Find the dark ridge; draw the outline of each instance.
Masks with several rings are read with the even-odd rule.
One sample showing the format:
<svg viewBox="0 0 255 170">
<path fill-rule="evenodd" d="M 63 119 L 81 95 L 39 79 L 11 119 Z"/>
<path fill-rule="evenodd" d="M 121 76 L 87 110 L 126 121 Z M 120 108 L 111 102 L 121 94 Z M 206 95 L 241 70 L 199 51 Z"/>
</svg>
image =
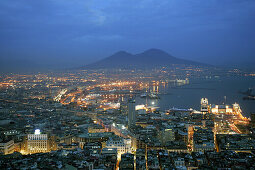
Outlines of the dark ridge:
<svg viewBox="0 0 255 170">
<path fill-rule="evenodd" d="M 209 66 L 209 65 L 201 63 L 188 60 L 180 59 L 175 57 L 162 50 L 153 48 L 138 54 L 134 54 L 134 55 L 125 51 L 120 51 L 108 57 L 94 63 L 85 66 L 80 68 L 81 69 L 99 69 L 120 68 L 151 68 L 165 66 L 170 66 L 174 64 L 184 65 L 205 66 Z"/>
</svg>

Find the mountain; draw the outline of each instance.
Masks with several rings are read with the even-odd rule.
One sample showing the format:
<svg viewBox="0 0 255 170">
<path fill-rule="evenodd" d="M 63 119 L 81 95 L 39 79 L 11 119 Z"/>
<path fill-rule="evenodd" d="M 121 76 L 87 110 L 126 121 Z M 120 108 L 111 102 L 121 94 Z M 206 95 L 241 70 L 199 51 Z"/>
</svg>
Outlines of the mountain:
<svg viewBox="0 0 255 170">
<path fill-rule="evenodd" d="M 192 65 L 202 66 L 204 65 L 205 66 L 206 64 L 201 63 L 188 60 L 181 59 L 174 57 L 167 53 L 161 50 L 157 49 L 150 49 L 148 50 L 143 52 L 139 54 L 134 55 L 124 51 L 120 51 L 106 58 L 96 62 L 83 67 L 81 68 L 93 68 L 98 69 L 103 68 L 101 69 L 108 68 L 150 68 L 162 66 L 169 66 L 173 64 Z"/>
</svg>

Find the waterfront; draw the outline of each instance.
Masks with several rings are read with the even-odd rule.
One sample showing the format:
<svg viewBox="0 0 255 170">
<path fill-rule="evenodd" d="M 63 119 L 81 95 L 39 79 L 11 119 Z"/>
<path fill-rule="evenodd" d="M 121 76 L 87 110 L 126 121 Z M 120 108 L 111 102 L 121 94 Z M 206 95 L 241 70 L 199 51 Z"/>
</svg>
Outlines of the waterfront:
<svg viewBox="0 0 255 170">
<path fill-rule="evenodd" d="M 82 74 L 51 74 L 17 75 L 3 76 L 1 84 L 0 99 L 0 111 L 2 118 L 1 131 L 8 140 L 1 140 L 2 144 L 6 149 L 1 151 L 6 155 L 0 168 L 15 166 L 27 158 L 41 158 L 46 161 L 36 161 L 36 166 L 46 168 L 43 164 L 48 161 L 50 165 L 53 160 L 60 168 L 69 165 L 76 167 L 90 167 L 94 168 L 111 167 L 111 169 L 117 169 L 122 166 L 124 161 L 130 158 L 129 162 L 136 167 L 145 167 L 142 169 L 159 169 L 164 166 L 170 167 L 176 164 L 163 161 L 186 157 L 192 158 L 185 163 L 183 160 L 183 165 L 188 165 L 198 158 L 194 154 L 198 153 L 207 158 L 209 153 L 215 154 L 219 152 L 226 157 L 229 149 L 229 144 L 221 139 L 231 139 L 231 150 L 249 152 L 254 150 L 255 144 L 254 130 L 255 124 L 254 118 L 246 119 L 242 115 L 249 117 L 249 113 L 254 111 L 254 101 L 243 100 L 243 93 L 249 88 L 254 88 L 255 80 L 251 79 L 227 79 L 202 80 L 182 78 L 170 78 L 166 76 L 158 79 L 156 71 L 145 78 L 137 77 L 136 73 L 125 80 L 110 74 L 103 74 L 99 71 Z M 173 107 L 187 109 L 192 108 L 200 111 L 200 104 L 201 98 L 209 98 L 203 100 L 202 113 L 190 110 L 178 110 L 164 111 Z M 161 111 L 159 115 L 155 108 L 139 106 L 140 110 L 135 110 L 137 104 L 146 104 L 146 97 L 148 106 L 158 106 Z M 212 107 L 208 104 L 222 104 L 226 100 L 227 104 L 239 103 L 232 107 L 225 107 L 218 106 Z M 33 161 L 23 163 L 23 167 L 35 167 Z M 17 154 L 18 151 L 19 159 L 10 159 L 8 154 Z M 241 155 L 237 155 L 241 162 L 245 158 Z M 192 165 L 192 167 L 201 167 L 201 165 Z M 136 103 L 132 98 L 136 95 Z M 158 166 L 152 165 L 153 160 Z M 240 144 L 240 138 L 244 139 Z M 92 156 L 94 162 L 90 162 Z M 247 164 L 247 168 L 253 166 Z M 183 153 L 189 155 L 184 157 Z M 9 165 L 9 161 L 14 163 Z M 228 163 L 229 159 L 224 161 Z M 181 155 L 176 155 L 181 152 Z"/>
<path fill-rule="evenodd" d="M 159 106 L 162 111 L 173 107 L 180 108 L 191 108 L 195 109 L 200 110 L 200 101 L 202 97 L 208 98 L 210 104 L 224 104 L 225 100 L 224 96 L 226 96 L 226 104 L 231 105 L 236 102 L 240 104 L 241 108 L 243 111 L 243 115 L 249 117 L 251 112 L 255 112 L 255 100 L 243 100 L 243 95 L 238 92 L 241 91 L 245 91 L 249 88 L 255 88 L 255 79 L 238 79 L 233 78 L 231 79 L 205 80 L 190 80 L 190 83 L 179 87 L 174 87 L 170 85 L 165 87 L 159 87 L 159 92 L 167 94 L 161 94 L 159 99 L 147 99 L 147 105 Z M 139 97 L 136 98 L 137 104 L 142 104 L 146 103 L 146 99 L 142 99 Z"/>
</svg>

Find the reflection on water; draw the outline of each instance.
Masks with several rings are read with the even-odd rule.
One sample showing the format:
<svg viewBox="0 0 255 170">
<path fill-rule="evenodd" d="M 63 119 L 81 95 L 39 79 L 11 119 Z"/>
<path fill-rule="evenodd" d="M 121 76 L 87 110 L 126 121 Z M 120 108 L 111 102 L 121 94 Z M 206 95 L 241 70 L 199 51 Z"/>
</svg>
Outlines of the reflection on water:
<svg viewBox="0 0 255 170">
<path fill-rule="evenodd" d="M 221 80 L 195 80 L 191 81 L 187 84 L 182 86 L 176 86 L 176 84 L 172 83 L 151 86 L 150 89 L 153 89 L 153 92 L 159 93 L 160 99 L 148 99 L 150 98 L 143 99 L 139 97 L 136 98 L 137 104 L 146 104 L 149 106 L 159 106 L 162 110 L 166 110 L 173 107 L 180 108 L 191 108 L 199 110 L 200 106 L 200 100 L 204 97 L 208 98 L 210 104 L 222 104 L 226 102 L 228 104 L 234 104 L 235 102 L 239 103 L 243 112 L 245 116 L 250 116 L 250 112 L 255 112 L 255 100 L 243 100 L 243 95 L 239 93 L 240 90 L 244 91 L 250 88 L 255 88 L 255 79 L 225 79 Z"/>
</svg>

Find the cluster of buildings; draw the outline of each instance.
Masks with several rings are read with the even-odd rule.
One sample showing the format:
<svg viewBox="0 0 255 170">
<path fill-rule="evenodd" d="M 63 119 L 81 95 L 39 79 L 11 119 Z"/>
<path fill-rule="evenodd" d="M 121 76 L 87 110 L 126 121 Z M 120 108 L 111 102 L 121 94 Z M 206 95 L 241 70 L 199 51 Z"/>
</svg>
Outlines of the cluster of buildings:
<svg viewBox="0 0 255 170">
<path fill-rule="evenodd" d="M 78 107 L 58 106 L 54 104 L 47 105 L 48 109 L 44 109 L 45 105 L 41 105 L 41 108 L 36 110 L 26 107 L 30 111 L 19 111 L 15 116 L 11 116 L 10 111 L 0 110 L 11 121 L 2 121 L 2 134 L 0 144 L 0 149 L 4 159 L 19 152 L 25 156 L 18 155 L 21 160 L 31 156 L 31 159 L 37 155 L 49 155 L 61 152 L 66 156 L 70 154 L 79 153 L 81 157 L 87 154 L 93 157 L 93 161 L 85 159 L 87 162 L 80 162 L 75 165 L 62 161 L 61 166 L 89 166 L 95 168 L 111 166 L 125 169 L 137 167 L 144 169 L 148 168 L 155 169 L 165 167 L 171 167 L 179 169 L 185 168 L 197 168 L 205 166 L 209 164 L 208 154 L 212 156 L 219 152 L 224 154 L 244 152 L 251 155 L 253 158 L 255 136 L 251 133 L 247 134 L 237 133 L 237 126 L 233 127 L 231 120 L 237 120 L 239 115 L 234 112 L 230 113 L 213 113 L 207 99 L 201 99 L 201 112 L 188 109 L 171 109 L 166 112 L 160 112 L 156 109 L 144 107 L 136 107 L 135 100 L 131 99 L 121 104 L 122 108 L 115 112 L 107 111 L 95 113 L 81 110 Z M 224 128 L 228 128 L 228 133 L 222 133 Z M 228 115 L 226 119 L 222 119 L 222 114 Z M 249 127 L 252 128 L 253 118 Z M 40 118 L 43 113 L 45 118 Z M 96 163 L 99 159 L 101 164 Z M 109 160 L 104 163 L 103 160 Z"/>
<path fill-rule="evenodd" d="M 138 89 L 143 88 L 143 82 L 134 83 L 135 78 L 129 74 L 130 81 L 109 82 L 105 81 L 108 75 L 91 72 L 86 78 L 81 75 L 67 75 L 61 78 L 38 75 L 34 77 L 18 77 L 18 83 L 7 77 L 11 84 L 0 90 L 0 112 L 1 116 L 0 125 L 0 169 L 17 167 L 31 169 L 35 168 L 43 169 L 47 168 L 60 169 L 126 169 L 211 169 L 215 167 L 224 168 L 230 168 L 234 166 L 242 168 L 250 168 L 255 166 L 250 162 L 255 161 L 255 138 L 254 134 L 255 118 L 253 114 L 250 120 L 242 116 L 242 112 L 239 104 L 227 105 L 211 105 L 206 98 L 201 98 L 201 109 L 198 111 L 190 109 L 171 109 L 167 111 L 162 111 L 157 107 L 142 105 L 137 106 L 134 96 Z M 75 83 L 77 88 L 70 88 Z M 124 71 L 127 77 L 129 73 Z"/>
<path fill-rule="evenodd" d="M 117 149 L 102 148 L 99 142 L 85 144 L 84 149 L 77 148 L 70 150 L 59 150 L 46 153 L 39 153 L 28 155 L 22 155 L 16 152 L 13 154 L 0 156 L 0 169 L 14 169 L 18 167 L 21 169 L 85 169 L 92 170 L 111 169 L 130 170 L 137 169 L 141 170 L 152 169 L 177 169 L 181 170 L 204 169 L 250 169 L 255 168 L 254 161 L 255 157 L 254 153 L 248 152 L 236 152 L 231 150 L 218 152 L 217 151 L 197 152 L 186 153 L 184 152 L 170 152 L 166 150 L 155 150 L 151 149 L 146 151 L 143 149 L 137 149 L 137 151 L 133 153 L 126 153 L 122 154 L 119 160 L 117 154 Z"/>
</svg>

